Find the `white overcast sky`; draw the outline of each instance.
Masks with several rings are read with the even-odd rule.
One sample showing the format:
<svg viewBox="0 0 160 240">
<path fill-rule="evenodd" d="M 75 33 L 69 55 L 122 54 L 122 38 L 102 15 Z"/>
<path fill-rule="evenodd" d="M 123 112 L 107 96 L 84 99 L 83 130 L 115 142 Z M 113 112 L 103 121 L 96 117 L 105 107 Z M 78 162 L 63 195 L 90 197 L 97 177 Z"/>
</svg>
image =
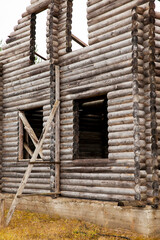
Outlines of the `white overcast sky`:
<svg viewBox="0 0 160 240">
<path fill-rule="evenodd" d="M 11 32 L 13 32 L 13 28 L 17 25 L 17 21 L 21 18 L 21 14 L 26 11 L 26 7 L 30 5 L 30 0 L 1 0 L 0 15 L 0 40 L 3 40 L 3 44 L 4 43 Z M 75 1 L 73 20 L 74 25 L 71 27 L 73 27 L 72 31 L 74 35 L 75 35 L 85 42 L 87 43 L 87 39 L 88 39 L 87 34 L 87 30 L 86 9 L 86 4 L 87 0 L 80 0 L 78 4 L 77 5 L 77 1 Z M 45 28 L 45 20 L 44 22 L 43 20 L 44 24 L 42 22 L 40 32 L 39 34 L 37 28 L 37 33 L 40 37 L 39 38 L 42 44 L 44 45 L 45 38 L 42 38 L 42 28 Z M 41 54 L 43 53 L 38 52 Z M 40 44 L 39 42 L 38 45 Z"/>
<path fill-rule="evenodd" d="M 13 26 L 17 25 L 17 21 L 21 18 L 21 14 L 26 11 L 26 7 L 30 5 L 30 0 L 1 0 L 0 15 L 0 40 L 2 39 L 4 43 L 7 38 L 7 37 L 13 30 Z M 72 31 L 74 35 L 75 35 L 85 42 L 87 43 L 87 28 L 85 18 L 86 20 L 86 4 L 87 0 L 81 0 L 79 1 L 77 0 L 72 2 L 76 3 L 75 4 L 74 8 L 73 21 L 73 27 Z M 160 12 L 160 1 L 156 0 L 156 10 Z M 42 44 L 44 44 L 43 41 L 44 41 L 41 36 L 42 36 L 42 31 L 39 33 Z M 41 26 L 41 31 L 42 29 L 42 24 Z M 45 25 L 44 23 L 44 27 L 45 29 Z"/>
</svg>

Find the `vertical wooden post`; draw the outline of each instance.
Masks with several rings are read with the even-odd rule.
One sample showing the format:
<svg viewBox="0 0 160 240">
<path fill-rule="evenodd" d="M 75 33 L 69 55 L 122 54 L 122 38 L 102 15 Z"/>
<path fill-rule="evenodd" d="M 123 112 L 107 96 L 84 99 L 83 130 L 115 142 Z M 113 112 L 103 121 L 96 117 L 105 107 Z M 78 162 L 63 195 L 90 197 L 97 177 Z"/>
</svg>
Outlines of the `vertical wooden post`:
<svg viewBox="0 0 160 240">
<path fill-rule="evenodd" d="M 30 63 L 33 64 L 35 63 L 35 47 L 36 41 L 35 43 L 36 31 L 36 14 L 34 13 L 32 14 L 31 15 L 31 19 L 30 34 Z"/>
<path fill-rule="evenodd" d="M 25 142 L 27 145 L 28 147 L 29 145 L 29 136 L 27 132 L 28 131 L 25 131 L 24 136 Z M 29 155 L 28 150 L 25 154 L 25 158 L 28 159 L 29 159 Z"/>
<path fill-rule="evenodd" d="M 23 133 L 24 135 L 23 123 L 20 117 L 19 120 L 19 160 L 22 160 L 23 158 L 24 153 L 23 152 Z"/>
<path fill-rule="evenodd" d="M 60 190 L 60 163 L 56 164 L 56 162 L 60 162 L 60 105 L 59 108 L 57 110 L 55 118 L 55 192 L 59 192 Z M 58 101 L 60 100 L 60 75 L 59 66 L 55 66 L 55 100 Z"/>
<path fill-rule="evenodd" d="M 1 199 L 0 205 L 1 217 L 0 222 L 0 224 L 3 228 L 5 221 L 5 199 Z"/>
</svg>

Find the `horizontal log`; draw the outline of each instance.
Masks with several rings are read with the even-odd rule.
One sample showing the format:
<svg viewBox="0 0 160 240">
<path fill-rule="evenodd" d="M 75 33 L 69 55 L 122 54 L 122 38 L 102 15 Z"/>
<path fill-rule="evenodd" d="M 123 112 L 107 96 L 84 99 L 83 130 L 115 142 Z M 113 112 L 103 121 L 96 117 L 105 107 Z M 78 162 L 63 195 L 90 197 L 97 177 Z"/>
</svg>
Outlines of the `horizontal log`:
<svg viewBox="0 0 160 240">
<path fill-rule="evenodd" d="M 134 174 L 129 174 L 125 173 L 119 174 L 121 173 L 104 173 L 106 174 L 102 173 L 61 173 L 61 179 L 84 179 L 97 180 L 95 179 L 100 180 L 115 180 L 120 181 L 118 180 L 127 181 L 134 181 Z"/>
<path fill-rule="evenodd" d="M 63 191 L 80 192 L 90 193 L 103 194 L 112 194 L 125 195 L 129 195 L 133 196 L 135 195 L 135 191 L 134 189 L 120 188 L 99 187 L 77 186 L 69 185 L 71 186 L 67 185 L 61 185 L 61 189 L 62 193 Z"/>
<path fill-rule="evenodd" d="M 35 4 L 32 4 L 26 8 L 27 12 L 27 13 L 31 14 L 34 13 L 38 13 L 46 9 L 50 3 L 52 1 L 50 0 L 45 0 L 47 1 L 40 0 L 39 1 L 34 3 Z"/>
<path fill-rule="evenodd" d="M 122 181 L 101 180 L 88 180 L 84 179 L 86 180 L 72 179 L 63 179 L 62 181 L 61 179 L 61 184 L 64 185 L 69 186 L 73 185 L 78 186 L 82 186 L 99 187 L 116 187 L 123 188 L 121 187 L 128 188 L 126 187 L 130 188 L 134 188 L 134 182 Z"/>
<path fill-rule="evenodd" d="M 47 191 L 46 190 L 36 189 L 24 189 L 23 194 L 35 194 L 35 195 L 43 193 L 46 194 Z M 18 189 L 18 187 L 16 188 L 2 187 L 2 191 L 5 193 L 16 193 Z M 50 194 L 50 190 L 48 190 L 49 195 Z"/>
<path fill-rule="evenodd" d="M 37 189 L 50 190 L 50 183 L 44 184 L 39 184 L 33 183 L 35 184 L 27 183 L 25 187 L 25 189 L 31 189 L 35 190 Z M 7 188 L 5 187 L 10 188 L 18 188 L 20 184 L 18 183 L 3 182 L 3 188 Z"/>
<path fill-rule="evenodd" d="M 64 173 L 62 172 L 68 173 L 66 172 L 73 173 L 71 172 L 78 173 L 133 173 L 135 169 L 134 167 L 130 167 L 126 166 L 127 167 L 119 166 L 108 166 L 108 168 L 106 164 L 106 166 L 100 167 L 101 166 L 93 167 L 86 166 L 84 167 L 80 166 L 70 167 L 61 167 L 61 172 Z M 120 159 L 120 158 L 123 154 L 124 153 L 113 154 L 115 153 L 109 155 L 118 155 L 118 157 L 113 159 Z M 130 157 L 134 154 L 126 152 L 125 151 L 126 156 L 124 159 L 128 158 L 126 157 L 128 157 L 132 158 Z M 127 155 L 128 153 L 128 156 Z"/>
<path fill-rule="evenodd" d="M 30 178 L 39 179 L 47 178 L 50 179 L 50 172 L 42 172 L 38 173 L 40 172 L 35 173 L 31 172 L 30 177 Z M 3 177 L 8 177 L 6 178 L 11 177 L 18 178 L 22 179 L 24 175 L 23 171 L 22 173 L 18 172 L 10 172 L 4 171 L 3 173 Z"/>
<path fill-rule="evenodd" d="M 31 99 L 27 101 L 30 101 L 30 103 L 24 103 L 24 102 L 20 105 L 19 106 L 19 110 L 23 110 L 22 111 L 30 109 L 38 108 L 50 103 L 50 99 L 48 98 L 47 100 L 42 100 L 42 97 L 38 97 L 38 99 L 35 99 L 37 98 L 31 100 Z M 17 106 L 13 106 L 13 107 L 4 108 L 4 112 L 5 112 L 8 111 L 6 112 L 12 111 L 10 112 L 17 111 Z M 45 99 L 45 95 L 44 98 Z"/>
<path fill-rule="evenodd" d="M 61 196 L 68 197 L 81 198 L 85 199 L 84 198 L 96 200 L 101 200 L 116 201 L 123 200 L 134 201 L 134 196 L 126 196 L 125 194 L 125 196 L 113 194 L 99 194 L 91 193 L 77 192 L 65 191 L 61 191 Z"/>
<path fill-rule="evenodd" d="M 133 123 L 133 116 L 131 116 L 127 117 L 115 118 L 108 119 L 108 124 L 109 126 L 113 126 L 123 124 L 129 124 Z M 142 118 L 140 118 L 140 124 L 144 124 L 145 120 Z"/>
<path fill-rule="evenodd" d="M 27 167 L 3 167 L 3 171 L 6 172 L 16 172 L 21 173 L 25 172 L 26 168 Z M 45 172 L 43 173 L 47 172 L 50 172 L 50 167 L 48 166 L 44 166 L 46 167 L 42 166 L 41 167 L 39 166 L 34 166 L 33 170 L 32 171 L 33 173 L 40 172 L 38 173 Z"/>
</svg>

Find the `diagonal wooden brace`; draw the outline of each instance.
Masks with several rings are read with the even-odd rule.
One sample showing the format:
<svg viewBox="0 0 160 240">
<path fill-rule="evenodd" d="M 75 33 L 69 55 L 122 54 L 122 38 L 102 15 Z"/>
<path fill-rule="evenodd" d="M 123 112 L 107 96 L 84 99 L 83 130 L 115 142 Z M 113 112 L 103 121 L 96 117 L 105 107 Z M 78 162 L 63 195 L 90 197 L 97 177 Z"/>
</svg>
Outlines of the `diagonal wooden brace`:
<svg viewBox="0 0 160 240">
<path fill-rule="evenodd" d="M 36 148 L 38 141 L 38 139 L 35 133 L 27 119 L 25 115 L 21 110 L 19 113 L 19 116 L 22 121 L 24 125 L 25 130 L 26 130 L 30 137 L 32 141 Z M 42 149 L 41 148 L 39 154 L 42 159 L 43 159 Z"/>
<path fill-rule="evenodd" d="M 18 196 L 22 194 L 23 190 L 26 185 L 28 179 L 34 165 L 34 163 L 36 160 L 42 146 L 43 142 L 50 127 L 57 110 L 59 106 L 60 102 L 57 100 L 54 105 L 52 109 L 46 124 L 45 127 L 44 127 L 38 143 L 33 154 L 31 159 L 23 178 L 18 189 L 14 199 L 12 203 L 8 213 L 7 215 L 6 224 L 5 224 L 7 227 L 10 222 L 13 214 L 18 203 Z"/>
</svg>

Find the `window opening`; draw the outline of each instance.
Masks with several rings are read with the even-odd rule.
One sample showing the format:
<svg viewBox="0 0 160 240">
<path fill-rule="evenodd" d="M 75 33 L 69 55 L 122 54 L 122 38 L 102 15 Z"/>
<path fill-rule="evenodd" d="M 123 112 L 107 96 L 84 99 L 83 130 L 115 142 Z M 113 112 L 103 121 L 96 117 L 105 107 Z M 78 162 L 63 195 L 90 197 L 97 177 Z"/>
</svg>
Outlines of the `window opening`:
<svg viewBox="0 0 160 240">
<path fill-rule="evenodd" d="M 78 0 L 74 1 L 73 2 L 73 6 L 72 29 L 72 49 L 73 51 L 79 49 L 88 45 L 88 39 L 87 22 L 87 0 L 82 0 L 76 1 Z"/>
<path fill-rule="evenodd" d="M 37 143 L 38 139 L 40 138 L 43 127 L 43 109 L 41 108 L 36 108 L 38 109 L 34 109 L 21 112 L 23 114 L 24 118 L 26 118 L 34 132 L 37 138 L 36 139 L 32 133 L 33 140 L 31 138 L 27 130 L 27 129 L 31 132 L 31 129 L 28 129 L 28 127 L 29 126 L 24 126 L 23 122 L 20 117 L 19 122 L 19 160 L 26 159 L 31 159 L 33 153 L 35 149 L 35 144 L 34 146 L 33 139 Z M 39 154 L 38 158 L 41 158 Z"/>
<path fill-rule="evenodd" d="M 46 28 L 47 14 L 47 10 L 45 10 L 41 12 L 36 14 L 32 14 L 31 21 L 31 59 L 32 63 L 36 63 L 36 64 L 41 62 L 47 60 L 47 56 L 46 39 Z"/>
<path fill-rule="evenodd" d="M 101 158 L 107 158 L 108 156 L 108 128 L 107 105 L 107 98 L 106 96 L 101 96 L 101 97 L 79 100 L 75 100 L 74 103 L 75 123 L 74 128 L 74 132 L 75 138 L 77 142 L 75 144 L 74 155 L 74 159 Z"/>
<path fill-rule="evenodd" d="M 160 12 L 160 4 L 159 0 L 156 0 L 155 3 L 155 11 Z"/>
</svg>

